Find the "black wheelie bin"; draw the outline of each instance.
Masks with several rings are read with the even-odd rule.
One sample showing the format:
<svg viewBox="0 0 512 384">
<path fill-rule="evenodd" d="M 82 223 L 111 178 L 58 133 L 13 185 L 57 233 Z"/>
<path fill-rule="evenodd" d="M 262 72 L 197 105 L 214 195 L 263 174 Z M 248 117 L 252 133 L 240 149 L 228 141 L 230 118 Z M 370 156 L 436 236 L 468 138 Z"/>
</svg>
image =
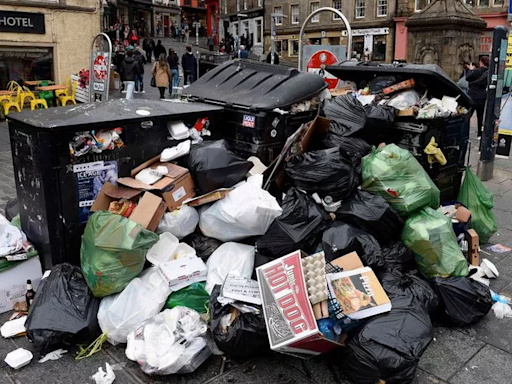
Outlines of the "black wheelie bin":
<svg viewBox="0 0 512 384">
<path fill-rule="evenodd" d="M 456 200 L 461 184 L 469 142 L 469 133 L 473 102 L 446 74 L 438 65 L 398 64 L 379 64 L 364 62 L 343 62 L 338 65 L 328 66 L 327 71 L 342 80 L 355 82 L 359 89 L 364 88 L 374 79 L 381 76 L 391 76 L 396 78 L 396 83 L 413 78 L 415 82 L 415 90 L 422 96 L 427 90 L 429 97 L 441 98 L 446 95 L 457 98 L 458 103 L 469 111 L 467 114 L 433 119 L 417 119 L 413 116 L 408 117 L 397 116 L 392 127 L 372 132 L 363 138 L 372 144 L 376 144 L 380 142 L 393 143 L 410 151 L 424 168 L 441 191 L 441 201 Z M 447 159 L 447 164 L 443 166 L 439 164 L 429 164 L 424 150 L 433 136 Z"/>
<path fill-rule="evenodd" d="M 61 262 L 79 263 L 81 239 L 89 213 L 89 209 L 103 183 L 121 177 L 129 176 L 133 168 L 161 153 L 163 149 L 177 144 L 168 133 L 168 122 L 181 121 L 193 124 L 199 118 L 213 118 L 224 110 L 220 107 L 198 103 L 180 103 L 159 101 L 122 99 L 104 102 L 23 112 L 9 116 L 9 127 L 15 178 L 22 228 L 40 254 L 44 269 L 48 269 Z M 71 146 L 73 139 L 84 132 L 98 132 L 122 127 L 119 131 L 124 146 L 96 153 L 91 151 L 80 156 Z"/>
<path fill-rule="evenodd" d="M 245 60 L 227 62 L 209 71 L 184 91 L 190 100 L 216 105 L 224 107 L 224 114 L 212 132 L 214 137 L 226 139 L 232 151 L 245 158 L 255 156 L 268 166 L 279 154 L 288 136 L 295 132 L 303 123 L 313 120 L 318 113 L 319 107 L 317 96 L 328 86 L 321 77 L 313 74 L 300 72 L 292 68 Z"/>
</svg>

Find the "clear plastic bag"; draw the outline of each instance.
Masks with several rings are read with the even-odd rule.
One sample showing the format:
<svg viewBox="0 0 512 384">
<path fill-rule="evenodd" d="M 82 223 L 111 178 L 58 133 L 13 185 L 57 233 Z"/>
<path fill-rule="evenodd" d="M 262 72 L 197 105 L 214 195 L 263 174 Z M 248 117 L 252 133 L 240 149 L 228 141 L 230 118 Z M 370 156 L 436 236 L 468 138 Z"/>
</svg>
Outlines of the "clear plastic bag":
<svg viewBox="0 0 512 384">
<path fill-rule="evenodd" d="M 183 307 L 176 307 L 172 309 L 167 309 L 145 321 L 129 334 L 126 355 L 130 360 L 137 361 L 144 373 L 151 375 L 166 375 L 178 373 L 189 373 L 194 371 L 211 355 L 211 351 L 207 344 L 206 338 L 207 326 L 196 311 Z"/>
<path fill-rule="evenodd" d="M 218 201 L 206 210 L 201 212 L 199 225 L 202 232 L 205 236 L 217 239 L 225 242 L 242 240 L 248 237 L 261 235 L 265 234 L 274 220 L 281 215 L 282 210 L 274 197 L 257 185 L 250 182 L 247 182 L 231 192 L 222 200 Z"/>
<path fill-rule="evenodd" d="M 215 285 L 222 285 L 227 276 L 231 275 L 240 277 L 251 278 L 254 269 L 255 251 L 254 247 L 247 245 L 230 242 L 222 245 L 210 256 L 207 263 L 208 269 L 206 289 L 208 293 L 211 293 Z"/>
<path fill-rule="evenodd" d="M 98 320 L 102 331 L 107 334 L 107 340 L 114 345 L 120 343 L 125 343 L 127 340 L 127 335 L 137 327 L 141 323 L 152 316 L 160 312 L 171 292 L 167 283 L 162 279 L 157 270 L 157 267 L 153 267 L 146 270 L 137 278 L 131 281 L 125 289 L 121 293 L 104 298 L 101 302 L 98 314 Z"/>
<path fill-rule="evenodd" d="M 184 205 L 180 209 L 166 213 L 159 223 L 156 233 L 160 234 L 165 232 L 169 232 L 175 236 L 180 240 L 194 232 L 199 221 L 199 215 L 195 208 Z"/>
</svg>

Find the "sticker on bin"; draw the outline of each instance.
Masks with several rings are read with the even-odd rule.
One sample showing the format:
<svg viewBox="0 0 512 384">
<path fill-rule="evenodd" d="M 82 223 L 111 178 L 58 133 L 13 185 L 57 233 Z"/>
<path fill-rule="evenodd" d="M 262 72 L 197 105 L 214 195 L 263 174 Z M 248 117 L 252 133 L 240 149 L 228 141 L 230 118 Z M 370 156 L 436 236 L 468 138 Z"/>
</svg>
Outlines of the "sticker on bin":
<svg viewBox="0 0 512 384">
<path fill-rule="evenodd" d="M 251 115 L 243 115 L 243 119 L 242 126 L 250 128 L 254 128 L 255 126 L 255 121 L 256 117 Z"/>
</svg>

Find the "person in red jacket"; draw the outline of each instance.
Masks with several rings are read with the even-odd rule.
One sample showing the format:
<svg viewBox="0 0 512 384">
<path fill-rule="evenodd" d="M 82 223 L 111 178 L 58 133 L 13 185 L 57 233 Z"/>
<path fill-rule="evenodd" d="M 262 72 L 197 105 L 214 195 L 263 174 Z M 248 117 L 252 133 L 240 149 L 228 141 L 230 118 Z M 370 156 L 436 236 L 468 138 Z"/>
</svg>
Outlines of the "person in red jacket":
<svg viewBox="0 0 512 384">
<path fill-rule="evenodd" d="M 136 30 L 132 30 L 131 34 L 129 38 L 129 41 L 131 45 L 135 46 L 135 44 L 139 45 L 140 41 L 140 39 L 138 35 L 137 34 Z"/>
</svg>

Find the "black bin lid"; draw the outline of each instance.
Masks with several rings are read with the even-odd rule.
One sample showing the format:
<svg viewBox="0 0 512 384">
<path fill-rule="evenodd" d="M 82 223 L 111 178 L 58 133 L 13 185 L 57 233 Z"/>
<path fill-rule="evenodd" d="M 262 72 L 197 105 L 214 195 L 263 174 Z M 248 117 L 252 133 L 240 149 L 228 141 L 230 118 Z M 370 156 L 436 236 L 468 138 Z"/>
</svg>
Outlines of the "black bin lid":
<svg viewBox="0 0 512 384">
<path fill-rule="evenodd" d="M 362 81 L 370 81 L 374 78 L 380 76 L 394 76 L 403 80 L 414 78 L 417 85 L 416 88 L 421 94 L 422 88 L 426 88 L 430 97 L 442 98 L 444 96 L 456 97 L 460 95 L 458 100 L 459 104 L 467 108 L 471 107 L 473 103 L 470 97 L 461 90 L 438 65 L 400 64 L 385 64 L 366 62 L 358 62 L 346 61 L 337 65 L 327 66 L 326 70 L 333 75 L 342 80 L 353 81 L 358 84 Z"/>
<path fill-rule="evenodd" d="M 19 113 L 9 115 L 9 119 L 38 129 L 59 131 L 80 129 L 92 130 L 96 127 L 102 127 L 107 124 L 112 126 L 155 119 L 179 120 L 193 114 L 201 115 L 205 114 L 222 113 L 224 108 L 207 104 L 186 102 L 182 103 L 153 100 L 131 99 L 108 100 L 110 101 L 83 104 L 45 109 L 38 109 L 33 111 L 25 110 Z"/>
<path fill-rule="evenodd" d="M 256 62 L 248 60 L 230 61 L 211 70 L 201 77 L 189 87 L 185 89 L 184 93 L 193 99 L 198 101 L 232 107 L 253 110 L 271 110 L 275 108 L 285 108 L 314 96 L 328 86 L 321 77 L 315 74 L 300 72 L 296 69 L 282 66 Z"/>
</svg>

